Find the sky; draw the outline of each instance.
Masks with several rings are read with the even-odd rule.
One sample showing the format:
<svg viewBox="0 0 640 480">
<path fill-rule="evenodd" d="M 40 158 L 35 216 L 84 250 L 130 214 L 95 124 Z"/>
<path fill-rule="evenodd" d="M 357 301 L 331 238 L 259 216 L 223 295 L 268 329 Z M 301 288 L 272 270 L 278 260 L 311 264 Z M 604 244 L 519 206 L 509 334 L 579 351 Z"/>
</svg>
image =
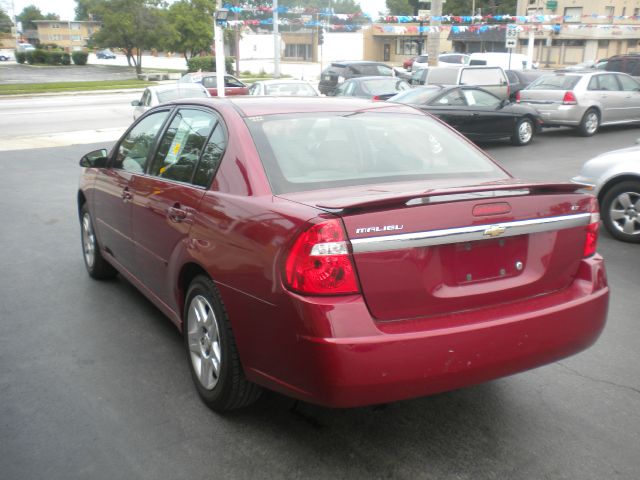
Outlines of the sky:
<svg viewBox="0 0 640 480">
<path fill-rule="evenodd" d="M 11 5 L 12 1 L 15 7 L 16 14 L 19 14 L 27 5 L 34 5 L 40 9 L 43 14 L 52 13 L 58 14 L 61 20 L 73 20 L 75 16 L 74 10 L 77 3 L 73 0 L 0 0 L 0 5 L 11 14 Z M 377 12 L 386 10 L 385 0 L 355 0 L 359 2 L 363 11 L 371 15 L 375 21 L 379 13 Z"/>
</svg>

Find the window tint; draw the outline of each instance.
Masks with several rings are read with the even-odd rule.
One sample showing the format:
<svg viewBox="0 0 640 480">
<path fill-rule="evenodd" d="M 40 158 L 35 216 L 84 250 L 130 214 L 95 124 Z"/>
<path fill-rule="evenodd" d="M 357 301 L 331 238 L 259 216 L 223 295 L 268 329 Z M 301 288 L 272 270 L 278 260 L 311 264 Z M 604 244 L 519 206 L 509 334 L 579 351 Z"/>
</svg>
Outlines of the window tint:
<svg viewBox="0 0 640 480">
<path fill-rule="evenodd" d="M 487 92 L 476 90 L 464 90 L 464 95 L 467 102 L 469 106 L 487 107 L 491 107 L 495 108 L 499 106 L 501 100 Z"/>
<path fill-rule="evenodd" d="M 225 76 L 225 86 L 228 87 L 244 87 L 245 85 L 237 79 L 231 76 Z"/>
<path fill-rule="evenodd" d="M 606 70 L 613 71 L 622 71 L 622 63 L 623 65 L 622 59 L 615 59 L 607 61 Z"/>
<path fill-rule="evenodd" d="M 199 186 L 208 187 L 219 165 L 226 147 L 226 134 L 221 122 L 218 121 L 212 134 L 205 148 L 196 170 L 193 183 Z"/>
<path fill-rule="evenodd" d="M 581 78 L 581 76 L 575 75 L 566 75 L 559 74 L 555 75 L 544 75 L 533 82 L 526 88 L 532 90 L 572 90 Z"/>
<path fill-rule="evenodd" d="M 604 74 L 596 76 L 597 80 L 598 90 L 603 91 L 614 91 L 621 90 L 619 86 L 614 75 L 612 74 Z"/>
<path fill-rule="evenodd" d="M 152 175 L 172 180 L 184 182 L 190 182 L 196 168 L 197 163 L 208 137 L 216 123 L 216 118 L 211 114 L 198 110 L 181 109 L 177 112 L 163 137 L 149 172 Z"/>
<path fill-rule="evenodd" d="M 247 123 L 255 142 L 274 194 L 356 185 L 424 179 L 459 178 L 463 177 L 491 181 L 508 178 L 506 174 L 477 150 L 461 140 L 458 135 L 428 116 L 416 114 L 362 112 L 341 114 L 325 113 L 286 115 L 271 115 L 247 118 Z"/>
<path fill-rule="evenodd" d="M 136 124 L 120 144 L 112 167 L 136 173 L 140 173 L 144 171 L 144 167 L 148 156 L 154 144 L 157 135 L 169 113 L 167 110 L 149 115 Z"/>
<path fill-rule="evenodd" d="M 622 87 L 622 90 L 627 91 L 636 91 L 640 90 L 640 83 L 629 77 L 624 75 L 616 75 Z"/>
<path fill-rule="evenodd" d="M 481 86 L 483 85 L 487 86 L 492 85 L 500 85 L 505 81 L 501 69 L 494 69 L 489 68 L 485 69 L 463 69 L 460 79 L 460 85 L 477 85 Z"/>
<path fill-rule="evenodd" d="M 417 105 L 427 103 L 436 96 L 443 89 L 439 86 L 433 85 L 428 85 L 423 88 L 413 88 L 402 92 L 393 97 L 392 102 Z"/>
<path fill-rule="evenodd" d="M 442 96 L 434 102 L 435 105 L 450 106 L 462 106 L 466 105 L 465 98 L 462 93 L 459 89 L 455 89 Z"/>
<path fill-rule="evenodd" d="M 509 83 L 513 84 L 519 82 L 518 76 L 512 71 L 507 71 L 504 73 L 506 73 Z"/>
</svg>

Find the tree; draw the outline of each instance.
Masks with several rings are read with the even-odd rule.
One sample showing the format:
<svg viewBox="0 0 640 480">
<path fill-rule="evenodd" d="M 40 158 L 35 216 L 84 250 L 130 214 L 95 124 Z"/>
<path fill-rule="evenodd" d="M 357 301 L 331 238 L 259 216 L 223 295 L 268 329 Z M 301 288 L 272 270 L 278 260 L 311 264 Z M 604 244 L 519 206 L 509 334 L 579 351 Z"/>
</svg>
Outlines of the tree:
<svg viewBox="0 0 640 480">
<path fill-rule="evenodd" d="M 34 21 L 39 20 L 59 20 L 59 16 L 55 14 L 50 13 L 43 15 L 40 9 L 34 5 L 30 5 L 25 7 L 21 13 L 15 17 L 17 21 L 22 22 L 22 26 L 23 30 L 36 30 L 37 27 Z"/>
<path fill-rule="evenodd" d="M 7 13 L 1 8 L 0 9 L 0 33 L 10 33 L 13 25 L 13 23 L 11 19 Z"/>
<path fill-rule="evenodd" d="M 152 0 L 94 0 L 87 3 L 87 7 L 101 18 L 102 24 L 101 29 L 93 35 L 93 43 L 105 47 L 116 47 L 124 50 L 130 65 L 134 65 L 138 74 L 142 72 L 142 50 L 156 48 L 162 45 L 167 29 L 166 19 L 164 13 L 159 7 L 160 2 Z"/>
<path fill-rule="evenodd" d="M 180 52 L 187 61 L 202 51 L 209 51 L 213 41 L 213 14 L 215 10 L 215 4 L 213 0 L 181 0 L 169 6 L 167 19 L 169 28 L 164 37 L 163 47 L 171 51 Z"/>
</svg>

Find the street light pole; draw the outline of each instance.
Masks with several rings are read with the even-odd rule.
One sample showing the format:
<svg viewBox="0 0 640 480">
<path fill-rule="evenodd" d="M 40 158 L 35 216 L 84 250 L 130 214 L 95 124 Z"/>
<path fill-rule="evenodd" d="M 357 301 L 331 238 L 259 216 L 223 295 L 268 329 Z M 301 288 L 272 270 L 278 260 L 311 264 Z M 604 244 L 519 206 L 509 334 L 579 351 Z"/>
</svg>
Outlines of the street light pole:
<svg viewBox="0 0 640 480">
<path fill-rule="evenodd" d="M 273 0 L 273 23 L 274 45 L 274 78 L 280 78 L 280 44 L 278 20 L 278 0 Z"/>
<path fill-rule="evenodd" d="M 225 74 L 225 58 L 223 37 L 223 33 L 220 24 L 222 20 L 220 16 L 222 5 L 222 0 L 217 0 L 216 5 L 216 12 L 214 16 L 214 40 L 215 52 L 216 74 L 217 97 L 225 97 L 225 82 L 224 78 Z M 226 16 L 224 20 L 226 21 Z"/>
</svg>

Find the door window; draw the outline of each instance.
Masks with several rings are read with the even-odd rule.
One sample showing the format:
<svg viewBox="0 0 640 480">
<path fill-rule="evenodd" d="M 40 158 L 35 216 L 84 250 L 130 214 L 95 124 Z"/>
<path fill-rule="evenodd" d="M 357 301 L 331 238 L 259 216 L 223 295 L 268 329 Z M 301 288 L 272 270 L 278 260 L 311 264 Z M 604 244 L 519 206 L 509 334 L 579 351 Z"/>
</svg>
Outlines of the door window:
<svg viewBox="0 0 640 480">
<path fill-rule="evenodd" d="M 225 131 L 221 122 L 217 122 L 214 130 L 205 148 L 199 163 L 198 163 L 193 183 L 206 188 L 210 185 L 211 181 L 217 170 L 225 150 L 227 142 Z"/>
<path fill-rule="evenodd" d="M 434 102 L 436 105 L 449 106 L 465 106 L 466 104 L 465 99 L 462 93 L 459 89 L 454 89 L 456 90 L 451 91 L 444 95 Z"/>
<path fill-rule="evenodd" d="M 118 146 L 117 153 L 113 165 L 114 168 L 121 169 L 135 173 L 142 173 L 148 156 L 155 142 L 157 136 L 170 111 L 161 111 L 147 116 L 134 126 Z"/>
<path fill-rule="evenodd" d="M 464 90 L 464 94 L 467 102 L 470 106 L 487 107 L 497 108 L 500 104 L 500 99 L 486 92 L 479 90 Z"/>
<path fill-rule="evenodd" d="M 207 140 L 217 121 L 216 117 L 208 112 L 192 109 L 182 109 L 177 112 L 163 137 L 148 174 L 163 178 L 183 182 L 191 182 L 196 167 Z"/>
<path fill-rule="evenodd" d="M 620 90 L 618 83 L 614 75 L 610 74 L 605 74 L 603 75 L 599 75 L 595 78 L 597 78 L 597 86 L 598 86 L 597 90 L 604 91 L 615 91 Z"/>
<path fill-rule="evenodd" d="M 616 75 L 621 85 L 623 91 L 636 91 L 640 90 L 640 83 L 629 77 L 624 75 Z"/>
</svg>

